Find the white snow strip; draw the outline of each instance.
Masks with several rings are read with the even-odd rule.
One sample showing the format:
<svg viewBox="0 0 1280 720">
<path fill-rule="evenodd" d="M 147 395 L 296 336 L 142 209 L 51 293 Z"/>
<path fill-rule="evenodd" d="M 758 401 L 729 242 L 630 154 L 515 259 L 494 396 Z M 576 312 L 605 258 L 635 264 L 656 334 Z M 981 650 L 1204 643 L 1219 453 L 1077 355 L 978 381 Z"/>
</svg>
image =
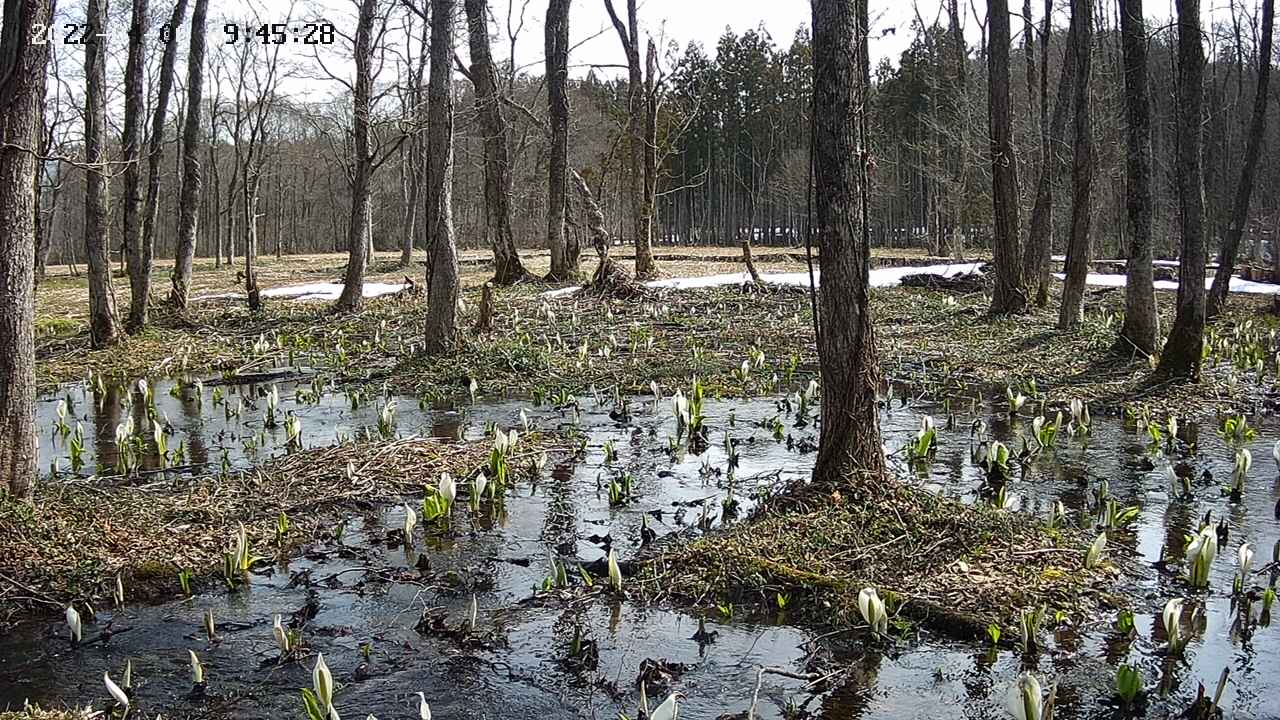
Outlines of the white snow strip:
<svg viewBox="0 0 1280 720">
<path fill-rule="evenodd" d="M 925 274 L 948 278 L 964 275 L 978 274 L 981 263 L 952 264 L 877 268 L 870 271 L 870 283 L 872 287 L 895 287 L 901 283 L 902 278 L 910 275 Z M 747 283 L 752 281 L 747 273 L 730 273 L 705 276 L 662 279 L 646 283 L 646 287 L 674 289 L 695 289 Z M 765 273 L 760 275 L 761 280 L 768 284 L 809 287 L 809 276 L 807 272 L 789 273 Z M 568 296 L 580 290 L 580 285 L 544 292 L 543 297 L 552 298 Z M 815 270 L 813 279 L 820 283 L 820 273 Z"/>
<path fill-rule="evenodd" d="M 336 301 L 341 294 L 344 285 L 337 283 L 313 283 L 293 286 L 284 286 L 262 290 L 262 297 L 306 301 Z M 404 284 L 364 283 L 361 294 L 366 298 L 373 298 L 398 292 L 410 286 Z M 222 293 L 198 296 L 194 300 L 229 299 L 244 298 L 244 293 Z"/>
<path fill-rule="evenodd" d="M 1269 295 L 1280 294 L 1280 285 L 1244 280 L 1233 275 L 1228 286 L 1231 292 Z M 1115 274 L 1097 274 L 1089 273 L 1086 278 L 1087 285 L 1107 287 L 1124 287 L 1126 283 L 1126 276 Z M 1153 283 L 1156 290 L 1177 290 L 1179 285 L 1177 281 L 1158 280 Z M 1206 289 L 1212 285 L 1212 278 L 1207 278 L 1206 283 Z M 1054 274 L 1060 280 L 1065 278 L 1065 274 Z"/>
</svg>

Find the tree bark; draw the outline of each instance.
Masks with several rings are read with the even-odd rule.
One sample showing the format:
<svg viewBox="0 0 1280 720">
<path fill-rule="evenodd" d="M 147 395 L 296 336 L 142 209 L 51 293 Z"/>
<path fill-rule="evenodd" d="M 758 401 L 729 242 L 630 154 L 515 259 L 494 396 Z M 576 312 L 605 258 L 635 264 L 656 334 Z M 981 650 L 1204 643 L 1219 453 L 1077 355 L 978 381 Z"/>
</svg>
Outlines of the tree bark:
<svg viewBox="0 0 1280 720">
<path fill-rule="evenodd" d="M 1120 351 L 1136 350 L 1145 356 L 1156 352 L 1158 339 L 1158 318 L 1154 292 L 1152 230 L 1152 142 L 1148 74 L 1147 41 L 1142 0 L 1121 0 L 1120 7 L 1124 62 L 1127 130 L 1127 167 L 1126 198 L 1129 238 L 1126 289 L 1126 307 L 1124 324 L 1120 332 Z"/>
<path fill-rule="evenodd" d="M 1176 316 L 1157 368 L 1161 375 L 1186 377 L 1198 381 L 1200 371 L 1205 319 L 1205 279 L 1207 254 L 1203 227 L 1205 211 L 1202 159 L 1202 132 L 1203 78 L 1205 59 L 1203 48 L 1199 0 L 1176 0 L 1178 59 L 1177 92 L 1177 152 L 1174 171 L 1182 236 Z"/>
<path fill-rule="evenodd" d="M 145 104 L 143 75 L 146 61 L 146 35 L 148 16 L 148 0 L 132 0 L 132 11 L 128 35 L 129 41 L 125 73 L 125 91 L 122 136 L 122 160 L 127 163 L 124 168 L 123 208 L 122 215 L 123 247 L 126 254 L 131 296 L 129 314 L 125 326 L 128 333 L 138 333 L 145 327 L 148 288 L 151 268 L 143 256 L 142 233 L 143 194 L 141 164 L 141 151 L 144 104 Z"/>
<path fill-rule="evenodd" d="M 988 0 L 989 42 L 988 58 L 989 84 L 989 115 L 991 146 L 993 215 L 993 256 L 996 274 L 991 307 L 992 314 L 1000 315 L 1024 312 L 1026 305 L 1026 297 L 1023 285 L 1020 251 L 1017 164 L 1013 143 L 1010 95 L 1010 21 L 1007 0 Z"/>
<path fill-rule="evenodd" d="M 655 277 L 657 273 L 652 254 L 651 224 L 646 225 L 642 182 L 642 134 L 645 101 L 642 87 L 643 79 L 640 61 L 637 9 L 636 0 L 626 0 L 627 17 L 625 25 L 617 13 L 611 0 L 605 0 L 605 6 L 623 47 L 627 60 L 628 74 L 627 163 L 628 170 L 626 191 L 628 204 L 632 215 L 632 229 L 636 251 L 636 277 L 641 280 Z"/>
<path fill-rule="evenodd" d="M 487 0 L 465 0 L 471 61 L 470 75 L 475 87 L 475 106 L 483 135 L 485 227 L 494 257 L 495 271 L 493 283 L 500 286 L 515 284 L 531 277 L 519 258 L 513 235 L 510 205 L 512 189 L 512 172 L 509 148 L 509 130 L 498 95 L 496 71 L 491 57 L 487 17 Z"/>
<path fill-rule="evenodd" d="M 347 236 L 349 258 L 344 280 L 343 290 L 336 304 L 338 311 L 350 311 L 362 306 L 364 277 L 369 254 L 370 186 L 373 159 L 370 144 L 370 126 L 373 44 L 372 40 L 377 0 L 361 0 L 354 45 L 356 74 L 353 90 L 353 111 L 351 196 L 352 200 Z"/>
<path fill-rule="evenodd" d="M 90 166 L 85 173 L 85 201 L 83 234 L 88 270 L 90 335 L 92 348 L 99 349 L 114 344 L 118 339 L 117 317 L 111 273 L 109 231 L 107 212 L 108 197 L 105 144 L 106 119 L 105 100 L 105 69 L 107 26 L 107 0 L 89 0 L 86 19 L 89 26 L 85 48 L 85 161 Z"/>
<path fill-rule="evenodd" d="M 454 346 L 457 332 L 457 302 L 459 294 L 458 262 L 452 221 L 453 143 L 453 126 L 452 69 L 451 59 L 454 47 L 453 27 L 455 0 L 431 0 L 431 20 L 430 63 L 428 97 L 428 177 L 427 220 L 429 231 L 430 260 L 426 277 L 428 305 L 425 332 L 425 350 L 427 354 L 442 354 Z"/>
<path fill-rule="evenodd" d="M 551 267 L 548 280 L 560 282 L 572 279 L 579 271 L 576 243 L 571 242 L 565 231 L 565 209 L 567 201 L 567 146 L 569 122 L 569 100 L 567 90 L 570 0 L 549 0 L 545 30 L 545 71 L 548 88 L 548 114 L 550 130 L 550 154 L 548 162 L 548 223 L 547 242 L 551 257 Z"/>
<path fill-rule="evenodd" d="M 1053 237 L 1053 215 L 1055 181 L 1064 165 L 1054 146 L 1062 139 L 1073 93 L 1077 63 L 1075 56 L 1075 40 L 1076 25 L 1073 19 L 1068 32 L 1068 40 L 1062 63 L 1054 106 L 1047 128 L 1042 125 L 1042 162 L 1028 232 L 1028 237 L 1022 260 L 1024 279 L 1030 289 L 1033 283 L 1036 291 L 1035 303 L 1043 307 L 1048 302 L 1049 269 Z"/>
<path fill-rule="evenodd" d="M 813 138 L 815 238 L 820 247 L 821 289 L 819 293 L 819 360 L 822 383 L 822 431 L 814 478 L 842 482 L 858 471 L 880 478 L 885 471 L 876 400 L 879 375 L 869 304 L 869 248 L 863 192 L 869 155 L 861 145 L 860 128 L 865 128 L 865 102 L 867 98 L 867 0 L 812 0 L 813 27 Z"/>
<path fill-rule="evenodd" d="M 201 98 L 203 79 L 205 48 L 205 29 L 208 0 L 196 0 L 193 10 L 188 61 L 187 101 L 182 140 L 183 179 L 180 192 L 174 269 L 171 278 L 171 303 L 179 310 L 185 310 L 188 303 L 191 274 L 195 251 L 199 201 L 202 181 L 198 150 Z"/>
<path fill-rule="evenodd" d="M 185 16 L 187 0 L 176 0 L 168 24 L 170 39 L 165 45 L 162 55 L 157 101 L 153 112 L 150 137 L 147 149 L 148 165 L 145 200 L 142 211 L 142 228 L 130 259 L 131 303 L 129 319 L 126 326 L 129 332 L 136 332 L 145 327 L 148 319 L 155 239 L 155 228 L 158 212 L 161 167 L 164 159 L 164 133 L 168 106 L 173 86 L 178 44 L 176 38 Z"/>
<path fill-rule="evenodd" d="M 1262 33 L 1259 54 L 1258 78 L 1248 138 L 1240 176 L 1233 201 L 1230 221 L 1218 256 L 1218 267 L 1207 301 L 1207 316 L 1211 318 L 1218 314 L 1226 301 L 1229 290 L 1229 281 L 1234 271 L 1238 250 L 1248 219 L 1248 213 L 1254 187 L 1257 168 L 1266 128 L 1269 80 L 1273 57 L 1274 10 L 1275 0 L 1263 0 Z"/>
<path fill-rule="evenodd" d="M 420 131 L 420 125 L 425 123 L 425 113 L 423 109 L 423 83 L 428 55 L 427 46 L 429 42 L 429 24 L 424 17 L 421 53 L 412 78 L 413 87 L 410 95 L 413 106 L 413 116 L 416 126 L 408 144 L 410 178 L 409 176 L 405 221 L 405 234 L 401 241 L 401 255 L 399 263 L 401 267 L 407 268 L 411 265 L 414 248 L 422 229 L 423 221 L 419 217 L 420 200 L 422 195 L 423 177 L 426 170 L 425 147 L 426 143 Z"/>
<path fill-rule="evenodd" d="M 47 27 L 53 13 L 50 0 L 5 0 L 0 42 L 0 145 L 0 236 L 0 332 L 0 412 L 0 474 L 11 496 L 28 500 L 32 494 L 37 473 L 37 430 L 35 426 L 35 396 L 36 392 L 34 338 L 35 188 L 37 165 L 34 153 L 41 130 L 39 105 L 49 45 L 29 42 L 36 27 Z"/>
<path fill-rule="evenodd" d="M 1064 286 L 1058 322 L 1058 330 L 1074 330 L 1083 320 L 1083 298 L 1091 255 L 1091 198 L 1094 170 L 1094 161 L 1090 98 L 1092 70 L 1093 0 L 1072 0 L 1071 5 L 1076 30 L 1071 40 L 1075 47 L 1073 60 L 1075 64 L 1073 137 L 1072 197 L 1071 234 L 1068 242 Z"/>
<path fill-rule="evenodd" d="M 658 101 L 656 88 L 657 52 L 655 42 L 650 38 L 647 45 L 646 69 L 643 99 L 643 135 L 640 141 L 643 168 L 641 206 L 637 235 L 637 279 L 648 279 L 656 277 L 657 269 L 652 253 L 656 208 L 657 176 L 657 123 Z"/>
</svg>

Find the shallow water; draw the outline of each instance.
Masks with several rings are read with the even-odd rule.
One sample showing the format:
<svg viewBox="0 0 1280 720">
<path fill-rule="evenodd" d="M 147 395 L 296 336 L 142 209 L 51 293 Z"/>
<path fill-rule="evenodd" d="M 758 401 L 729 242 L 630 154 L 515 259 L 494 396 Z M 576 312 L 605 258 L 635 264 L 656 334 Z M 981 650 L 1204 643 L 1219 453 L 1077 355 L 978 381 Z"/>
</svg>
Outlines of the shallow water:
<svg viewBox="0 0 1280 720">
<path fill-rule="evenodd" d="M 118 679 L 127 658 L 133 660 L 136 708 L 173 717 L 300 717 L 299 688 L 310 686 L 311 659 L 275 667 L 271 617 L 296 611 L 313 598 L 319 610 L 302 633 L 309 647 L 323 652 L 341 687 L 335 704 L 348 717 L 416 717 L 416 691 L 425 692 L 438 718 L 613 717 L 619 710 L 635 716 L 639 664 L 649 657 L 687 665 L 670 686 L 686 695 L 681 717 L 710 718 L 747 711 L 759 665 L 837 676 L 808 689 L 804 680 L 764 675 L 757 716 L 842 718 L 997 717 L 1007 687 L 1024 667 L 1059 685 L 1059 718 L 1113 717 L 1110 683 L 1118 660 L 1139 664 L 1149 688 L 1170 677 L 1169 699 L 1153 698 L 1150 718 L 1182 710 L 1194 696 L 1197 681 L 1212 686 L 1225 665 L 1233 670 L 1224 703 L 1233 717 L 1280 717 L 1280 655 L 1272 649 L 1278 629 L 1258 627 L 1249 635 L 1232 630 L 1231 586 L 1236 548 L 1245 539 L 1257 550 L 1256 568 L 1266 565 L 1279 534 L 1274 512 L 1280 489 L 1270 450 L 1277 429 L 1265 425 L 1252 447 L 1256 461 L 1241 503 L 1232 505 L 1219 489 L 1231 474 L 1231 453 L 1211 429 L 1184 422 L 1182 437 L 1197 444 L 1198 454 L 1180 459 L 1220 480 L 1197 482 L 1192 500 L 1172 500 L 1161 468 L 1143 470 L 1147 439 L 1115 417 L 1096 416 L 1089 442 L 1064 438 L 1007 489 L 1015 508 L 1042 516 L 1060 498 L 1074 521 L 1091 524 L 1090 496 L 1099 479 L 1108 479 L 1114 497 L 1143 508 L 1130 533 L 1111 533 L 1110 553 L 1137 574 L 1113 582 L 1134 604 L 1139 635 L 1126 652 L 1118 648 L 1106 617 L 1081 628 L 1063 628 L 1029 666 L 1019 653 L 928 637 L 886 652 L 855 631 L 825 637 L 819 659 L 810 663 L 808 642 L 831 630 L 773 615 L 724 619 L 710 606 L 692 611 L 651 608 L 603 597 L 569 600 L 534 596 L 552 553 L 585 564 L 601 559 L 605 535 L 623 559 L 636 553 L 642 515 L 658 534 L 696 531 L 705 508 L 711 528 L 724 524 L 720 502 L 729 490 L 725 475 L 703 470 L 726 467 L 723 435 L 732 436 L 741 459 L 732 491 L 746 514 L 755 490 L 804 480 L 816 455 L 774 440 L 770 421 L 777 415 L 798 448 L 815 439 L 813 425 L 798 428 L 773 400 L 707 401 L 711 446 L 704 454 L 670 458 L 666 438 L 676 432 L 668 405 L 633 397 L 629 422 L 614 422 L 607 403 L 579 397 L 586 457 L 514 487 L 499 518 L 456 509 L 452 531 L 420 540 L 414 553 L 381 544 L 387 531 L 401 526 L 403 509 L 396 506 L 351 516 L 341 543 L 318 542 L 284 565 L 254 573 L 248 589 L 102 613 L 79 649 L 69 647 L 61 621 L 36 621 L 19 626 L 0 643 L 0 707 L 30 701 L 105 705 L 102 671 Z M 185 440 L 191 462 L 219 465 L 221 452 L 238 468 L 284 451 L 283 430 L 270 431 L 257 449 L 245 450 L 243 437 L 260 435 L 261 395 L 268 387 L 222 387 L 222 396 L 252 398 L 256 407 L 229 421 L 206 386 L 202 405 L 189 387 L 174 398 L 162 382 L 155 389 L 157 416 L 170 418 L 170 448 Z M 421 409 L 412 398 L 398 398 L 397 433 L 483 438 L 486 423 L 517 427 L 522 408 L 539 429 L 573 425 L 573 412 L 508 400 L 455 409 Z M 278 383 L 283 407 L 301 418 L 307 446 L 375 427 L 381 398 L 353 410 L 346 396 L 328 394 L 313 404 L 293 402 L 294 383 Z M 1180 558 L 1184 537 L 1207 511 L 1229 522 L 1230 536 L 1213 567 L 1210 593 L 1192 593 L 1180 579 L 1153 567 L 1162 554 Z M 936 460 L 926 472 L 900 471 L 933 490 L 978 503 L 981 471 L 969 462 L 969 413 L 941 434 Z M 1185 661 L 1164 659 L 1158 616 L 1166 598 L 1204 598 L 1205 624 L 1187 646 Z M 98 411 L 92 394 L 71 387 L 74 408 L 94 451 L 112 466 L 117 399 Z M 450 638 L 415 632 L 414 626 L 427 608 L 443 612 L 450 626 L 461 624 L 474 591 L 489 647 L 467 648 Z M 897 452 L 927 413 L 945 415 L 936 403 L 882 412 L 886 449 Z M 564 662 L 575 625 L 598 644 L 595 670 L 572 669 Z M 1010 443 L 1029 418 L 1009 423 L 1000 406 L 978 405 L 994 436 Z M 634 503 L 612 509 L 604 485 L 622 471 L 634 477 Z M 197 651 L 207 668 L 208 692 L 193 698 L 187 667 L 188 649 Z M 201 615 L 212 607 L 222 640 L 210 646 L 201 629 Z M 691 639 L 700 613 L 719 636 L 705 646 Z M 41 457 L 68 457 L 46 433 Z M 47 428 L 62 393 L 39 404 Z M 94 642 L 108 625 L 115 632 L 109 642 Z M 416 567 L 417 553 L 425 553 L 429 569 Z M 618 456 L 605 463 L 606 441 Z M 665 691 L 650 687 L 654 703 Z"/>
</svg>

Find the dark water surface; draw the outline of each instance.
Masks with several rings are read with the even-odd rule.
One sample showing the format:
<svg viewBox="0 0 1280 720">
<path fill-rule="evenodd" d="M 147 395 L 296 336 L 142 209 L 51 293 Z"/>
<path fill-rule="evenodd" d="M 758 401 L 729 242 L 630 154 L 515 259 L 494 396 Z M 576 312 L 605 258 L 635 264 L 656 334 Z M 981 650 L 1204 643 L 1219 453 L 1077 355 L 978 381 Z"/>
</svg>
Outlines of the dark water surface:
<svg viewBox="0 0 1280 720">
<path fill-rule="evenodd" d="M 731 490 L 746 514 L 756 493 L 803 480 L 812 468 L 815 429 L 780 411 L 776 400 L 707 401 L 710 449 L 672 460 L 666 445 L 676 426 L 668 403 L 632 397 L 629 422 L 610 418 L 611 403 L 580 397 L 578 424 L 588 441 L 585 460 L 546 470 L 537 483 L 522 479 L 510 492 L 504 516 L 475 515 L 459 501 L 450 532 L 433 532 L 412 551 L 384 546 L 387 532 L 403 524 L 399 505 L 350 515 L 342 541 L 316 542 L 288 563 L 255 571 L 247 588 L 101 613 L 78 648 L 70 647 L 61 618 L 27 622 L 0 640 L 0 706 L 108 703 L 101 673 L 120 679 L 126 660 L 132 660 L 136 709 L 169 717 L 302 718 L 299 688 L 309 687 L 313 656 L 277 667 L 271 629 L 274 614 L 289 616 L 311 602 L 319 609 L 302 632 L 306 645 L 323 653 L 340 686 L 334 703 L 344 717 L 417 718 L 417 691 L 425 693 L 437 718 L 613 718 L 619 711 L 636 716 L 640 665 L 650 658 L 678 666 L 669 688 L 685 694 L 681 718 L 746 717 L 760 665 L 831 678 L 808 688 L 805 680 L 764 675 L 758 717 L 868 718 L 1001 717 L 1005 690 L 1024 668 L 1059 686 L 1058 718 L 1119 718 L 1110 684 L 1118 662 L 1137 663 L 1153 696 L 1146 717 L 1165 717 L 1185 709 L 1200 682 L 1212 686 L 1225 666 L 1232 670 L 1224 701 L 1229 718 L 1280 717 L 1280 654 L 1276 626 L 1241 630 L 1230 599 L 1236 549 L 1245 540 L 1256 549 L 1255 569 L 1269 565 L 1280 530 L 1274 513 L 1280 487 L 1271 453 L 1277 428 L 1264 425 L 1252 446 L 1254 465 L 1241 502 L 1233 505 L 1219 487 L 1229 483 L 1233 455 L 1212 428 L 1183 422 L 1182 439 L 1195 442 L 1197 454 L 1177 453 L 1196 478 L 1193 500 L 1172 499 L 1161 460 L 1149 451 L 1146 435 L 1096 411 L 1089 440 L 1063 438 L 1006 491 L 1013 509 L 1045 517 L 1054 500 L 1062 500 L 1073 523 L 1094 523 L 1090 497 L 1103 478 L 1121 504 L 1143 508 L 1128 532 L 1111 532 L 1110 552 L 1134 573 L 1114 581 L 1134 606 L 1138 636 L 1130 645 L 1116 642 L 1110 617 L 1052 632 L 1039 658 L 926 636 L 888 651 L 858 631 L 829 635 L 831 628 L 791 620 L 786 614 L 724 617 L 712 606 L 690 610 L 652 608 L 603 596 L 569 600 L 535 596 L 553 555 L 586 564 L 602 559 L 605 535 L 623 560 L 636 553 L 642 515 L 656 533 L 697 533 L 700 518 L 719 528 L 727 482 L 724 434 L 733 437 L 740 461 Z M 169 448 L 182 443 L 195 469 L 242 468 L 284 451 L 284 430 L 261 428 L 266 385 L 219 387 L 223 398 L 246 405 L 240 416 L 228 419 L 207 385 L 199 403 L 191 386 L 172 394 L 162 380 L 155 388 L 156 414 L 170 426 Z M 538 429 L 572 426 L 575 412 L 514 401 L 486 402 L 458 409 L 420 408 L 414 398 L 397 398 L 396 433 L 483 438 L 487 423 L 519 428 L 522 408 Z M 307 380 L 278 383 L 282 411 L 298 415 L 308 447 L 375 429 L 383 397 L 365 398 L 354 411 L 349 396 L 322 391 L 316 404 L 295 402 L 294 391 L 312 386 Z M 131 411 L 111 389 L 102 403 L 78 385 L 39 403 L 42 427 L 52 428 L 58 400 L 70 394 L 73 419 L 85 428 L 86 474 L 115 465 L 114 429 Z M 926 472 L 898 471 L 936 492 L 979 503 L 982 473 L 969 460 L 972 413 L 941 432 L 937 459 Z M 1206 593 L 1190 591 L 1179 577 L 1156 568 L 1161 556 L 1180 560 L 1185 537 L 1208 511 L 1230 525 Z M 1204 623 L 1180 659 L 1165 658 L 1159 611 L 1170 597 L 1185 597 L 1204 607 Z M 898 451 L 929 412 L 944 426 L 941 406 L 923 401 L 904 407 L 881 412 L 887 450 Z M 443 614 L 450 627 L 462 623 L 474 593 L 483 647 L 414 629 L 425 610 Z M 977 408 L 993 435 L 1017 450 L 1016 432 L 1030 432 L 1030 418 L 1009 422 L 1000 401 Z M 593 670 L 565 663 L 575 626 L 599 649 Z M 610 508 L 607 481 L 625 471 L 634 478 L 634 503 Z M 45 430 L 40 457 L 68 471 L 67 443 Z M 207 690 L 193 696 L 187 650 L 194 650 L 206 666 Z M 200 626 L 204 610 L 212 608 L 221 641 L 211 646 Z M 711 644 L 694 641 L 700 615 L 718 635 Z M 777 442 L 770 427 L 776 415 L 795 443 Z M 1260 573 L 1251 580 L 1260 590 L 1271 577 Z M 95 641 L 108 625 L 114 633 L 108 642 Z M 655 705 L 667 690 L 649 688 Z M 606 464 L 606 442 L 617 454 Z M 142 466 L 160 467 L 153 455 Z"/>
</svg>

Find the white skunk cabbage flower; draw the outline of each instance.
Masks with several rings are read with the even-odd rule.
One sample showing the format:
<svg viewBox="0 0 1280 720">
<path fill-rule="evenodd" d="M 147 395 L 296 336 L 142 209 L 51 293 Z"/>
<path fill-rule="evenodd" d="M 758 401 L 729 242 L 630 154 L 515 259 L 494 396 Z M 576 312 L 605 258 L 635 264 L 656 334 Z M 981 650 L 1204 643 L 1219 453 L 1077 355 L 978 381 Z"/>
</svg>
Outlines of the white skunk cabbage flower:
<svg viewBox="0 0 1280 720">
<path fill-rule="evenodd" d="M 1006 697 L 1006 710 L 1017 720 L 1042 720 L 1043 714 L 1043 700 L 1041 686 L 1035 676 L 1030 673 L 1024 673 L 1010 688 Z"/>
<path fill-rule="evenodd" d="M 677 389 L 671 399 L 673 412 L 680 423 L 687 425 L 690 419 L 688 401 L 687 397 L 683 394 L 682 390 Z"/>
<path fill-rule="evenodd" d="M 107 691 L 115 701 L 127 714 L 130 704 L 128 696 L 109 676 L 109 672 L 104 672 L 103 678 Z"/>
<path fill-rule="evenodd" d="M 861 590 L 858 596 L 858 607 L 863 618 L 876 634 L 887 634 L 887 614 L 883 600 L 879 598 L 876 588 L 867 587 Z"/>
<path fill-rule="evenodd" d="M 1280 439 L 1275 444 L 1273 448 L 1272 456 L 1277 466 L 1280 467 Z"/>
<path fill-rule="evenodd" d="M 189 650 L 191 673 L 193 684 L 198 685 L 203 685 L 205 681 L 204 668 L 198 657 L 194 651 Z"/>
<path fill-rule="evenodd" d="M 456 485 L 454 480 L 450 474 L 446 472 L 441 475 L 438 486 L 439 493 L 445 501 L 447 506 L 451 508 L 454 502 L 456 495 Z"/>
<path fill-rule="evenodd" d="M 1097 537 L 1087 552 L 1085 560 L 1085 569 L 1091 569 L 1097 567 L 1105 550 L 1107 542 L 1107 537 L 1105 532 L 1101 532 Z"/>
<path fill-rule="evenodd" d="M 419 706 L 419 714 L 420 720 L 432 720 L 431 710 L 423 692 L 416 692 L 420 699 Z"/>
<path fill-rule="evenodd" d="M 613 589 L 620 592 L 622 589 L 623 578 L 618 564 L 614 550 L 611 548 L 608 555 L 607 565 L 610 584 Z"/>
<path fill-rule="evenodd" d="M 477 626 L 478 614 L 478 602 L 477 597 L 474 593 L 469 606 L 468 629 L 473 632 L 474 632 Z"/>
<path fill-rule="evenodd" d="M 1162 615 L 1162 619 L 1169 645 L 1171 650 L 1176 651 L 1180 650 L 1184 642 L 1184 638 L 1181 626 L 1181 619 L 1184 603 L 1183 599 L 1171 599 L 1166 603 Z"/>
<path fill-rule="evenodd" d="M 1187 550 L 1186 557 L 1189 564 L 1188 573 L 1188 579 L 1194 587 L 1207 587 L 1209 578 L 1209 569 L 1218 552 L 1218 542 L 1215 529 L 1211 526 L 1207 526 L 1193 538 Z"/>
<path fill-rule="evenodd" d="M 72 642 L 76 644 L 80 643 L 82 639 L 82 622 L 81 617 L 77 610 L 72 606 L 68 606 L 65 612 L 66 622 L 69 628 Z"/>
<path fill-rule="evenodd" d="M 1239 567 L 1242 586 L 1250 573 L 1254 559 L 1255 554 L 1248 543 L 1243 543 L 1239 548 L 1237 554 L 1237 563 Z"/>
<path fill-rule="evenodd" d="M 332 675 L 321 653 L 317 655 L 317 659 L 312 674 L 314 691 L 318 702 L 325 713 L 331 715 L 333 710 L 332 701 L 334 686 Z"/>
<path fill-rule="evenodd" d="M 407 541 L 412 538 L 412 534 L 417 524 L 418 519 L 415 510 L 407 503 L 404 505 L 406 514 L 404 519 L 403 530 Z"/>
<path fill-rule="evenodd" d="M 282 624 L 282 616 L 278 614 L 274 616 L 272 633 L 278 646 L 282 653 L 287 654 L 290 650 L 290 643 L 289 634 Z"/>
<path fill-rule="evenodd" d="M 676 693 L 672 693 L 667 699 L 656 708 L 649 716 L 650 720 L 678 720 L 679 714 L 678 697 Z"/>
</svg>

